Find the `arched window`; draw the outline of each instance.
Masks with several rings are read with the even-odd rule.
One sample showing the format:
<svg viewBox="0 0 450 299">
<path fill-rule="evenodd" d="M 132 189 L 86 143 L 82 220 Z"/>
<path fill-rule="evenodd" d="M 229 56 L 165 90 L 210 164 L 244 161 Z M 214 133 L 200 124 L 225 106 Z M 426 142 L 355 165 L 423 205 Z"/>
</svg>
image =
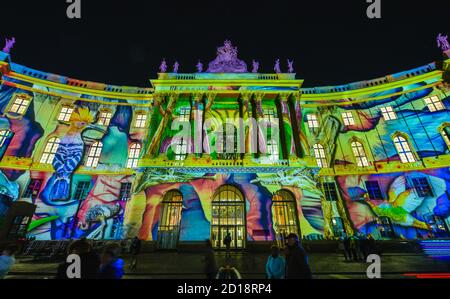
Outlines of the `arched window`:
<svg viewBox="0 0 450 299">
<path fill-rule="evenodd" d="M 416 162 L 416 160 L 408 142 L 405 137 L 404 138 L 402 135 L 398 135 L 394 137 L 393 141 L 402 163 L 407 163 Z"/>
<path fill-rule="evenodd" d="M 4 145 L 5 141 L 10 137 L 10 131 L 6 130 L 1 130 L 0 133 L 0 147 Z"/>
<path fill-rule="evenodd" d="M 367 157 L 365 152 L 364 147 L 360 142 L 356 141 L 355 141 L 351 143 L 352 150 L 358 167 L 368 167 L 369 165 Z"/>
<path fill-rule="evenodd" d="M 88 167 L 93 167 L 93 168 L 97 167 L 101 154 L 102 149 L 103 145 L 101 142 L 96 142 L 90 147 L 89 152 L 86 163 L 87 168 Z"/>
<path fill-rule="evenodd" d="M 328 163 L 327 162 L 325 153 L 324 148 L 321 144 L 315 144 L 314 147 L 314 153 L 318 167 L 324 168 L 322 167 L 328 167 Z"/>
<path fill-rule="evenodd" d="M 99 125 L 108 126 L 109 126 L 112 116 L 112 112 L 109 110 L 100 110 L 99 114 L 98 123 Z"/>
<path fill-rule="evenodd" d="M 141 145 L 137 143 L 134 143 L 130 146 L 129 151 L 128 160 L 127 164 L 127 168 L 137 168 L 141 150 Z"/>
<path fill-rule="evenodd" d="M 181 193 L 177 190 L 171 190 L 165 194 L 161 205 L 161 209 L 159 222 L 158 227 L 158 235 L 157 244 L 158 248 L 163 249 L 176 249 L 179 240 L 180 230 L 181 217 L 183 205 L 183 198 Z"/>
<path fill-rule="evenodd" d="M 292 233 L 299 235 L 298 219 L 295 198 L 292 193 L 286 190 L 279 190 L 273 195 L 272 200 L 272 211 L 273 227 L 275 231 L 277 240 L 281 246 L 284 246 L 284 242 L 287 236 Z"/>
<path fill-rule="evenodd" d="M 58 149 L 60 141 L 60 139 L 56 137 L 54 137 L 49 139 L 44 150 L 44 152 L 41 158 L 40 163 L 47 164 L 52 164 L 53 161 L 56 153 Z"/>
</svg>

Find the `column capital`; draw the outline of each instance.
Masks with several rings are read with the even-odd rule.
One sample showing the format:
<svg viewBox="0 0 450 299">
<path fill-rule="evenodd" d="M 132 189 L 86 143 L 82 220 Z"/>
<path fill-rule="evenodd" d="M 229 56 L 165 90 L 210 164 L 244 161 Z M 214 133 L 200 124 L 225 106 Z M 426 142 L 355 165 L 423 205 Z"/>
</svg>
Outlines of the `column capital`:
<svg viewBox="0 0 450 299">
<path fill-rule="evenodd" d="M 292 94 L 293 93 L 287 92 L 281 92 L 283 93 L 279 93 L 279 97 L 281 101 L 286 102 L 287 102 Z"/>
<path fill-rule="evenodd" d="M 256 102 L 261 102 L 263 99 L 265 95 L 263 92 L 258 92 L 254 94 Z"/>
<path fill-rule="evenodd" d="M 243 102 L 247 102 L 252 98 L 253 94 L 250 92 L 243 92 L 239 95 L 241 95 L 241 100 L 242 98 Z"/>
<path fill-rule="evenodd" d="M 301 92 L 299 91 L 300 92 L 293 93 L 292 97 L 293 96 L 295 100 L 296 101 L 300 101 L 301 99 Z"/>
<path fill-rule="evenodd" d="M 193 101 L 199 103 L 197 102 L 201 102 L 203 100 L 204 94 L 202 93 L 194 93 L 193 96 Z"/>
<path fill-rule="evenodd" d="M 209 101 L 211 101 L 215 100 L 216 96 L 217 96 L 217 92 L 209 92 L 205 94 L 207 95 L 206 96 Z"/>
</svg>

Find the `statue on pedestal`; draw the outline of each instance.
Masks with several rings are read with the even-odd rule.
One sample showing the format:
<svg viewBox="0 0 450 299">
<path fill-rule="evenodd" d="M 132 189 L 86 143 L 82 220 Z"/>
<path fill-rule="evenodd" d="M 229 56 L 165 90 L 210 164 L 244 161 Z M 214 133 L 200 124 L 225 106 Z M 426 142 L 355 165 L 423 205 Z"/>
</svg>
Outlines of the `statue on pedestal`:
<svg viewBox="0 0 450 299">
<path fill-rule="evenodd" d="M 294 69 L 293 65 L 294 61 L 292 60 L 287 59 L 289 60 L 287 60 L 288 66 L 288 73 L 294 73 Z"/>
<path fill-rule="evenodd" d="M 5 46 L 2 51 L 9 54 L 11 49 L 12 49 L 16 41 L 14 36 L 10 39 L 6 38 L 5 41 Z"/>
<path fill-rule="evenodd" d="M 217 57 L 211 62 L 209 64 L 207 72 L 212 73 L 247 73 L 247 66 L 245 62 L 237 58 L 237 54 L 238 52 L 236 47 L 233 47 L 231 41 L 225 41 L 223 46 L 217 49 Z"/>
<path fill-rule="evenodd" d="M 277 59 L 275 63 L 274 69 L 275 73 L 281 73 L 280 63 L 280 59 Z"/>
<path fill-rule="evenodd" d="M 255 60 L 253 60 L 252 63 L 252 73 L 258 73 L 259 69 L 259 62 Z"/>
<path fill-rule="evenodd" d="M 448 35 L 444 36 L 440 33 L 439 34 L 437 37 L 437 43 L 438 47 L 440 47 L 443 52 L 450 50 L 450 45 L 448 41 Z"/>
<path fill-rule="evenodd" d="M 165 60 L 166 59 L 163 59 L 160 65 L 159 69 L 161 73 L 166 73 L 167 71 L 167 64 Z"/>
<path fill-rule="evenodd" d="M 203 72 L 203 65 L 200 60 L 199 60 L 196 66 L 197 70 L 198 74 L 199 73 Z"/>
<path fill-rule="evenodd" d="M 176 61 L 173 66 L 173 73 L 178 73 L 179 65 L 178 61 Z"/>
</svg>

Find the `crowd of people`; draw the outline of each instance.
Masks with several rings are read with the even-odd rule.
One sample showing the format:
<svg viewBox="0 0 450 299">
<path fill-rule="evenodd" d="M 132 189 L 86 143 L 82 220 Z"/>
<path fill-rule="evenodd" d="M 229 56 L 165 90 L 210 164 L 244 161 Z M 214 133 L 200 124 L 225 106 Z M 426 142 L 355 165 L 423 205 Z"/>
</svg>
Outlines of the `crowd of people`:
<svg viewBox="0 0 450 299">
<path fill-rule="evenodd" d="M 266 271 L 266 277 L 269 279 L 311 279 L 312 275 L 308 260 L 307 254 L 296 234 L 289 234 L 286 239 L 285 247 L 283 248 L 284 256 L 281 254 L 281 250 L 277 245 L 273 245 L 265 267 Z M 208 279 L 240 279 L 241 277 L 239 271 L 228 263 L 224 266 L 217 269 L 214 251 L 210 240 L 206 240 L 205 265 L 205 272 Z M 227 249 L 226 257 L 229 258 L 229 249 Z"/>
<path fill-rule="evenodd" d="M 362 235 L 355 235 L 353 236 L 345 236 L 340 239 L 340 243 L 339 248 L 343 251 L 344 255 L 345 261 L 350 262 L 366 262 L 367 258 L 370 254 L 376 254 L 380 255 L 381 254 L 379 249 L 376 245 L 375 239 L 370 235 L 366 236 Z"/>
</svg>

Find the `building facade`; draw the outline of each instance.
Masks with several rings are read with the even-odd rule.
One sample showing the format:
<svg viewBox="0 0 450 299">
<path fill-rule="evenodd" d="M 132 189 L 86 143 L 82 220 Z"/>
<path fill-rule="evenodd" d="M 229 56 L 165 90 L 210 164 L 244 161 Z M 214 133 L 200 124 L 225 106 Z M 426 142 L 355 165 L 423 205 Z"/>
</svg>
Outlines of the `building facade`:
<svg viewBox="0 0 450 299">
<path fill-rule="evenodd" d="M 237 49 L 226 41 L 206 70 L 199 64 L 195 73 L 168 72 L 165 63 L 149 88 L 122 87 L 78 80 L 35 70 L 13 63 L 9 54 L 0 52 L 1 85 L 0 90 L 0 192 L 2 197 L 0 217 L 4 216 L 12 201 L 29 201 L 37 207 L 27 234 L 42 240 L 53 240 L 85 237 L 95 239 L 122 239 L 137 236 L 143 240 L 154 241 L 162 248 L 175 248 L 179 242 L 200 242 L 210 238 L 215 247 L 222 247 L 225 234 L 231 234 L 234 248 L 245 248 L 249 242 L 282 240 L 286 234 L 293 232 L 309 239 L 328 239 L 357 234 L 371 235 L 377 239 L 405 239 L 449 237 L 450 211 L 450 146 L 449 87 L 450 59 L 446 56 L 441 60 L 415 69 L 371 80 L 330 87 L 302 88 L 303 80 L 297 80 L 290 65 L 288 73 L 282 73 L 278 63 L 273 74 L 258 73 L 258 63 L 254 61 L 252 71 L 237 56 Z"/>
</svg>

